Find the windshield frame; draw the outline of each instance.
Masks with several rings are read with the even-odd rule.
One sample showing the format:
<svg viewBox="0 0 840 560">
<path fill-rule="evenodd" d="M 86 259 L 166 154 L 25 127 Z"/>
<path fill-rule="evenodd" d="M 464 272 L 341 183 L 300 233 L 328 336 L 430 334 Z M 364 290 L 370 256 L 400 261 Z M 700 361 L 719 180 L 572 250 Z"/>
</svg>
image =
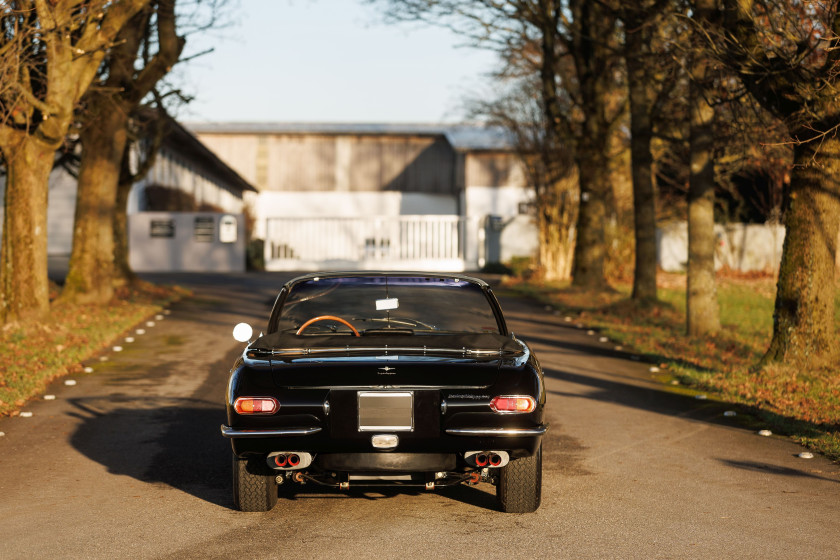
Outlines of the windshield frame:
<svg viewBox="0 0 840 560">
<path fill-rule="evenodd" d="M 283 309 L 287 299 L 297 284 L 325 279 L 382 278 L 394 279 L 407 278 L 424 278 L 457 281 L 469 284 L 480 289 L 490 307 L 498 328 L 498 334 L 505 336 L 509 335 L 505 321 L 498 302 L 490 287 L 482 280 L 473 277 L 457 274 L 428 273 L 420 272 L 398 272 L 400 273 L 364 272 L 310 274 L 292 279 L 284 285 L 277 297 L 270 316 L 266 334 L 274 333 L 279 331 Z M 423 332 L 417 334 L 428 335 L 431 333 Z M 439 333 L 443 335 L 452 333 Z"/>
</svg>

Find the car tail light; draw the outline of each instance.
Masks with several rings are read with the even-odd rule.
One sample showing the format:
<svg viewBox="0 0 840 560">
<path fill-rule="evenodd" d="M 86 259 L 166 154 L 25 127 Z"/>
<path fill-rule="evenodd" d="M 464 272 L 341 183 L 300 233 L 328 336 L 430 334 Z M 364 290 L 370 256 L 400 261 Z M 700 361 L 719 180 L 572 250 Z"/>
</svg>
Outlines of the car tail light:
<svg viewBox="0 0 840 560">
<path fill-rule="evenodd" d="M 234 408 L 237 413 L 242 415 L 255 414 L 273 414 L 278 410 L 280 406 L 276 399 L 269 397 L 239 397 L 234 403 Z"/>
<path fill-rule="evenodd" d="M 490 406 L 495 412 L 504 413 L 529 413 L 534 411 L 536 407 L 536 400 L 530 396 L 498 396 L 491 399 Z"/>
</svg>

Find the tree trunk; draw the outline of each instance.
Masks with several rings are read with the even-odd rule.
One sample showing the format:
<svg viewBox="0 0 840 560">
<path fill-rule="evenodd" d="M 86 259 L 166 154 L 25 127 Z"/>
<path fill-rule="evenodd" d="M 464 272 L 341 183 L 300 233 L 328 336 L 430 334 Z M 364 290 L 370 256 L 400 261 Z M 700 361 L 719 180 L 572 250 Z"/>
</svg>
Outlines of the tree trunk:
<svg viewBox="0 0 840 560">
<path fill-rule="evenodd" d="M 122 158 L 126 143 L 127 115 L 117 103 L 104 103 L 93 121 L 82 129 L 81 136 L 83 150 L 79 175 L 73 246 L 67 279 L 61 298 L 74 302 L 103 304 L 111 300 L 114 294 L 114 253 L 113 218 Z"/>
<path fill-rule="evenodd" d="M 840 351 L 840 341 L 835 330 L 834 310 L 836 293 L 835 274 L 835 262 L 840 224 L 840 139 L 833 135 L 824 139 L 795 147 L 790 191 L 786 201 L 785 222 L 786 231 L 775 303 L 773 336 L 763 362 L 785 362 L 804 366 L 808 364 L 835 363 Z M 800 131 L 800 138 L 813 134 L 813 129 Z M 831 125 L 822 125 L 826 131 Z"/>
<path fill-rule="evenodd" d="M 573 267 L 573 285 L 600 290 L 607 286 L 605 278 L 605 266 L 606 246 L 604 225 L 606 221 L 609 190 L 608 178 L 609 164 L 606 147 L 585 138 L 579 143 L 577 160 L 580 185 L 580 200 L 579 204 Z"/>
<path fill-rule="evenodd" d="M 561 184 L 550 187 L 554 192 L 550 202 L 545 202 L 538 207 L 537 219 L 539 242 L 539 250 L 538 254 L 540 275 L 542 279 L 547 281 L 568 280 L 571 275 L 572 250 L 573 245 L 571 231 L 574 213 L 570 203 L 571 195 L 567 186 L 562 184 L 569 181 L 564 179 Z"/>
<path fill-rule="evenodd" d="M 578 27 L 573 35 L 572 48 L 579 88 L 580 105 L 583 121 L 575 149 L 575 159 L 578 166 L 580 191 L 573 269 L 573 285 L 598 290 L 606 288 L 605 269 L 606 246 L 605 229 L 608 208 L 611 203 L 610 162 L 610 142 L 612 118 L 608 118 L 610 95 L 614 90 L 613 67 L 615 56 L 611 43 L 616 23 L 614 12 L 604 3 L 579 0 L 568 5 Z"/>
<path fill-rule="evenodd" d="M 714 110 L 709 101 L 713 92 L 707 89 L 709 77 L 709 62 L 699 45 L 694 52 L 689 93 L 690 113 L 690 130 L 689 134 L 690 168 L 688 200 L 688 261 L 686 333 L 690 336 L 701 336 L 714 333 L 720 329 L 719 310 L 716 294 L 715 263 L 714 202 L 714 133 L 713 128 Z M 696 18 L 701 22 L 707 21 L 713 7 L 699 5 L 710 3 L 706 0 L 698 3 Z"/>
<path fill-rule="evenodd" d="M 550 0 L 540 0 L 539 5 L 539 21 L 541 48 L 540 79 L 540 89 L 545 129 L 544 147 L 541 151 L 542 173 L 536 172 L 537 183 L 543 186 L 537 190 L 538 237 L 539 247 L 538 255 L 540 272 L 544 280 L 565 280 L 570 276 L 568 241 L 570 224 L 566 218 L 569 213 L 569 204 L 561 182 L 568 172 L 568 160 L 563 153 L 569 143 L 562 141 L 570 137 L 567 120 L 560 105 L 557 90 L 558 74 L 557 29 L 561 13 L 560 5 Z"/>
<path fill-rule="evenodd" d="M 55 146 L 38 142 L 32 136 L 22 136 L 4 152 L 7 170 L 2 245 L 0 260 L 0 322 L 6 323 L 22 319 L 45 317 L 49 310 L 49 287 L 47 265 L 47 223 L 48 181 L 55 157 Z"/>
<path fill-rule="evenodd" d="M 712 133 L 711 122 L 713 111 L 701 93 L 694 92 L 692 96 L 690 143 L 690 171 L 688 221 L 688 268 L 687 291 L 687 335 L 700 336 L 717 332 L 720 328 L 718 303 L 716 297 L 714 215 L 714 181 Z"/>
<path fill-rule="evenodd" d="M 654 98 L 650 81 L 645 70 L 644 50 L 650 46 L 650 28 L 637 18 L 629 19 L 625 39 L 625 59 L 627 70 L 631 139 L 631 168 L 634 206 L 635 264 L 632 298 L 638 300 L 657 300 L 656 273 L 657 267 L 655 194 L 652 175 L 653 159 L 651 150 L 652 130 L 651 116 Z M 632 16 L 637 14 L 631 9 Z"/>
<path fill-rule="evenodd" d="M 73 120 L 73 113 L 83 94 L 87 90 L 119 31 L 148 0 L 125 0 L 118 2 L 84 2 L 81 7 L 76 2 L 29 2 L 26 22 L 8 26 L 3 59 L 14 61 L 20 66 L 6 78 L 15 77 L 12 82 L 2 86 L 4 108 L 13 108 L 10 120 L 0 119 L 0 147 L 6 157 L 9 172 L 6 197 L 3 254 L 0 258 L 0 280 L 2 296 L 1 320 L 8 321 L 24 315 L 45 316 L 49 306 L 47 267 L 47 232 L 46 219 L 49 174 L 53 165 L 56 150 L 62 143 Z M 14 92 L 14 97 L 7 97 L 7 92 Z"/>
</svg>

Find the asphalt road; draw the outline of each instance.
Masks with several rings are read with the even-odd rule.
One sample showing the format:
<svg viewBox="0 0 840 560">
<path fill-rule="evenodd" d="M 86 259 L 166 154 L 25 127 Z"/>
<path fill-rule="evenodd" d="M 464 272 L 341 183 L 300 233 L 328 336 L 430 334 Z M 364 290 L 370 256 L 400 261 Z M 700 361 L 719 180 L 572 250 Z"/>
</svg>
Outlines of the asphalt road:
<svg viewBox="0 0 840 560">
<path fill-rule="evenodd" d="M 192 286 L 197 297 L 172 305 L 171 313 L 145 330 L 134 342 L 117 341 L 125 350 L 105 352 L 90 362 L 94 372 L 73 377 L 74 387 L 59 380 L 49 390 L 56 400 L 37 399 L 23 408 L 33 416 L 0 419 L 0 539 L 0 558 L 275 558 L 389 558 L 413 556 L 475 558 L 840 558 L 840 467 L 822 458 L 800 459 L 801 448 L 782 437 L 761 437 L 741 416 L 727 417 L 725 405 L 678 394 L 653 379 L 649 366 L 535 304 L 501 299 L 512 330 L 533 345 L 547 373 L 549 431 L 544 442 L 543 504 L 535 514 L 514 515 L 498 512 L 492 487 L 485 485 L 436 491 L 342 492 L 306 487 L 268 513 L 248 514 L 232 510 L 229 444 L 219 435 L 227 371 L 242 347 L 229 335 L 234 324 L 245 319 L 258 328 L 265 324 L 270 303 L 287 274 L 246 274 L 221 276 L 180 275 L 157 278 Z"/>
</svg>

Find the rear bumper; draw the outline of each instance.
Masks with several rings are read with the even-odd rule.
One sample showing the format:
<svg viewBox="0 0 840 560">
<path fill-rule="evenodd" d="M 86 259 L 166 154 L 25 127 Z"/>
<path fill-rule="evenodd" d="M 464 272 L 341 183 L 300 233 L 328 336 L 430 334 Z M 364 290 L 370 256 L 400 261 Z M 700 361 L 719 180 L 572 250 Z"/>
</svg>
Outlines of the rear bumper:
<svg viewBox="0 0 840 560">
<path fill-rule="evenodd" d="M 510 427 L 467 427 L 447 428 L 432 434 L 421 434 L 409 432 L 396 432 L 399 444 L 392 450 L 375 449 L 371 439 L 377 432 L 360 432 L 337 436 L 317 426 L 294 426 L 279 428 L 232 428 L 225 425 L 221 426 L 222 434 L 231 441 L 233 452 L 239 457 L 255 454 L 259 455 L 290 450 L 320 454 L 372 453 L 377 454 L 403 453 L 408 454 L 462 454 L 468 451 L 497 450 L 510 452 L 511 458 L 534 455 L 549 426 L 543 424 L 534 426 Z M 381 433 L 389 433 L 387 429 Z"/>
<path fill-rule="evenodd" d="M 232 428 L 226 425 L 221 425 L 221 432 L 223 437 L 230 438 L 292 437 L 312 435 L 321 432 L 322 428 L 318 427 L 285 428 L 281 429 L 240 429 Z M 474 437 L 502 437 L 543 436 L 548 428 L 547 424 L 533 428 L 482 428 L 478 427 L 468 428 L 454 428 L 446 429 L 446 433 L 450 435 Z"/>
</svg>

